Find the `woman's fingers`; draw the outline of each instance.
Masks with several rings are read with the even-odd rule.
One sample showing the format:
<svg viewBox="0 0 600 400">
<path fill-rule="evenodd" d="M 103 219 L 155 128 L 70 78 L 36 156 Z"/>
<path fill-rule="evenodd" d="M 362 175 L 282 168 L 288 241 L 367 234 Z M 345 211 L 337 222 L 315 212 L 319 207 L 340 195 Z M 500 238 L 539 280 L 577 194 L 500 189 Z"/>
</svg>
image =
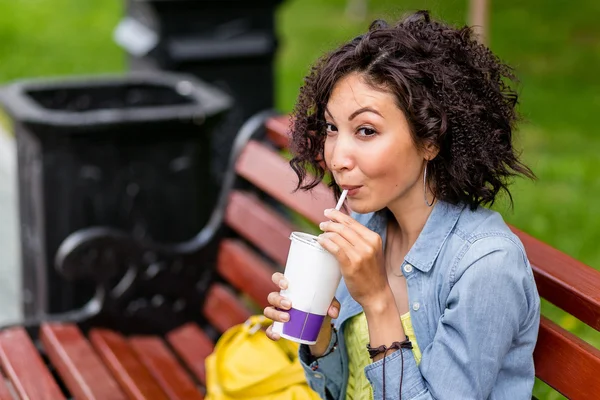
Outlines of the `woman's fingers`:
<svg viewBox="0 0 600 400">
<path fill-rule="evenodd" d="M 369 243 L 355 231 L 352 228 L 338 222 L 330 221 L 320 223 L 320 229 L 324 231 L 324 235 L 329 235 L 333 240 L 334 234 L 340 238 L 339 243 L 342 248 L 347 247 L 353 251 L 357 252 L 361 252 L 365 250 L 369 247 Z"/>
<path fill-rule="evenodd" d="M 282 296 L 277 292 L 270 292 L 267 298 L 268 303 L 277 308 L 283 309 L 285 310 L 290 309 L 292 304 L 290 300 Z"/>
<path fill-rule="evenodd" d="M 331 220 L 321 224 L 322 228 L 320 229 L 331 229 L 335 228 L 337 233 L 338 233 L 354 245 L 367 244 L 370 246 L 376 247 L 381 246 L 381 237 L 376 233 L 354 219 L 352 217 L 334 209 L 325 210 L 325 216 Z M 330 228 L 328 228 L 328 224 L 331 224 Z"/>
<path fill-rule="evenodd" d="M 288 285 L 288 283 L 283 274 L 279 272 L 275 272 L 272 276 L 272 280 L 274 284 L 281 288 L 283 290 L 287 289 Z"/>
<path fill-rule="evenodd" d="M 331 220 L 332 221 L 324 221 L 319 224 L 319 228 L 325 232 L 335 232 L 339 234 L 350 243 L 353 245 L 355 245 L 364 240 L 362 238 L 352 226 L 346 225 L 340 222 Z"/>
<path fill-rule="evenodd" d="M 269 319 L 278 322 L 288 322 L 290 318 L 288 313 L 284 311 L 278 310 L 277 308 L 273 307 L 266 307 L 263 312 L 264 315 Z"/>
<path fill-rule="evenodd" d="M 286 298 L 282 296 L 277 292 L 270 292 L 267 299 L 271 306 L 265 308 L 263 314 L 268 318 L 274 321 L 283 322 L 289 321 L 289 314 L 285 310 L 291 309 L 291 302 Z"/>
<path fill-rule="evenodd" d="M 284 297 L 278 292 L 270 292 L 267 298 L 268 303 L 272 305 L 267 307 L 263 311 L 264 316 L 273 321 L 278 322 L 288 322 L 290 318 L 289 314 L 285 310 L 291 309 L 291 303 L 288 299 Z M 288 284 L 283 273 L 277 272 L 272 275 L 273 283 L 282 289 L 286 289 Z M 267 336 L 273 340 L 279 340 L 280 338 L 279 334 L 272 332 L 272 326 L 269 326 L 266 331 Z"/>
<path fill-rule="evenodd" d="M 337 319 L 339 316 L 340 309 L 340 305 L 339 301 L 335 298 L 334 298 L 328 310 L 328 316 L 332 318 L 333 319 Z"/>
<path fill-rule="evenodd" d="M 351 228 L 360 234 L 361 233 L 365 233 L 370 231 L 370 230 L 350 216 L 338 210 L 332 209 L 325 209 L 324 215 L 332 221 L 341 223 Z"/>
<path fill-rule="evenodd" d="M 276 341 L 280 339 L 280 335 L 272 331 L 272 325 L 270 325 L 266 330 L 266 334 L 269 339 Z"/>
<path fill-rule="evenodd" d="M 337 233 L 333 232 L 326 232 L 318 237 L 318 242 L 321 246 L 335 257 L 342 266 L 358 259 L 358 254 L 355 247 Z"/>
</svg>

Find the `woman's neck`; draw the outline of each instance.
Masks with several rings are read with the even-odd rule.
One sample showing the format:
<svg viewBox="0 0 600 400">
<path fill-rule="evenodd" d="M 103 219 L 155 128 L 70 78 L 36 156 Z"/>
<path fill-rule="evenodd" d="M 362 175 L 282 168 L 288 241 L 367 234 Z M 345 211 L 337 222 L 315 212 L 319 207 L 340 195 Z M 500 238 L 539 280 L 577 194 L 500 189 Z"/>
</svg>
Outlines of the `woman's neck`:
<svg viewBox="0 0 600 400">
<path fill-rule="evenodd" d="M 433 209 L 433 206 L 429 207 L 423 202 L 414 201 L 406 204 L 398 203 L 389 205 L 388 208 L 392 214 L 397 224 L 397 232 L 395 237 L 402 250 L 403 254 L 407 253 L 416 241 Z"/>
</svg>

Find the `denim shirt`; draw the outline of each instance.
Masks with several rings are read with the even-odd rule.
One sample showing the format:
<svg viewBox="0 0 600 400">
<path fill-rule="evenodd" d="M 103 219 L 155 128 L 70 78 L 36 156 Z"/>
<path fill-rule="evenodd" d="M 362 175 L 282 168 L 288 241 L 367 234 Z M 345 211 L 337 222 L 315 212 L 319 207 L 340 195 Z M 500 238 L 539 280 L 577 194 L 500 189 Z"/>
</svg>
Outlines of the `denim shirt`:
<svg viewBox="0 0 600 400">
<path fill-rule="evenodd" d="M 540 299 L 523 245 L 508 227 L 498 213 L 482 207 L 472 211 L 468 207 L 437 201 L 422 231 L 399 267 L 407 280 L 410 314 L 417 342 L 422 352 L 422 359 L 418 367 L 410 349 L 403 349 L 367 366 L 364 371 L 373 388 L 374 399 L 382 399 L 384 381 L 386 386 L 386 399 L 399 399 L 400 379 L 402 370 L 402 399 L 504 399 L 508 400 L 531 399 L 535 377 L 533 357 L 540 321 Z M 351 297 L 342 279 L 336 295 L 341 304 L 340 316 L 332 322 L 337 330 L 338 347 L 327 355 L 315 360 L 306 345 L 301 345 L 299 354 L 310 387 L 325 399 L 344 399 L 348 377 L 348 357 L 344 342 L 344 322 L 361 312 L 363 308 Z M 351 214 L 356 220 L 380 235 L 385 243 L 387 220 L 385 211 L 367 214 Z M 333 347 L 337 335 L 333 335 L 328 350 Z"/>
</svg>

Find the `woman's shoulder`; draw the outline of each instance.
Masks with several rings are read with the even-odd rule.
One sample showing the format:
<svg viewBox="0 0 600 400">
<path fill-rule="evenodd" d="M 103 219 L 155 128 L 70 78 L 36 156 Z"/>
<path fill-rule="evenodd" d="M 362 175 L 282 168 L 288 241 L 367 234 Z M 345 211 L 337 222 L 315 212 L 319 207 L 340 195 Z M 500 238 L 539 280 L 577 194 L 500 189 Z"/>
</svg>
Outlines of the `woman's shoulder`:
<svg viewBox="0 0 600 400">
<path fill-rule="evenodd" d="M 512 231 L 500 213 L 485 207 L 480 206 L 473 210 L 467 207 L 464 208 L 458 220 L 454 229 L 454 233 L 463 239 L 467 244 L 473 244 L 480 241 L 487 242 L 496 243 L 496 247 L 507 248 L 525 253 L 524 247 L 518 236 Z"/>
<path fill-rule="evenodd" d="M 526 277 L 530 285 L 535 285 L 533 274 L 524 246 L 518 236 L 512 231 L 499 212 L 483 207 L 479 207 L 474 210 L 464 209 L 455 227 L 454 232 L 461 240 L 462 244 L 458 253 L 454 270 L 452 275 L 457 279 L 468 270 L 472 269 L 470 274 L 481 274 L 488 278 L 501 275 L 508 279 L 515 279 L 519 280 Z"/>
</svg>

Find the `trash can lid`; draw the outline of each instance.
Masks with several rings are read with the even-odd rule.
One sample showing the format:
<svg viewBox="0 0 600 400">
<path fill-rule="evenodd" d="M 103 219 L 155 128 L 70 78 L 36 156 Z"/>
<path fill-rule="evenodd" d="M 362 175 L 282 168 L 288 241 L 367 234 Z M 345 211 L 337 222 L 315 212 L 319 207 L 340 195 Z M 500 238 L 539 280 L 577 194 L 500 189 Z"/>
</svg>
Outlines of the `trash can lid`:
<svg viewBox="0 0 600 400">
<path fill-rule="evenodd" d="M 223 91 L 191 75 L 159 71 L 154 72 L 132 72 L 124 74 L 112 74 L 43 79 L 33 79 L 17 81 L 0 88 L 0 103 L 13 118 L 25 122 L 59 126 L 93 126 L 142 121 L 147 122 L 183 118 L 203 119 L 226 111 L 232 107 L 233 99 Z M 98 100 L 92 97 L 103 91 L 115 90 L 115 96 L 121 95 L 128 87 L 131 93 L 137 91 L 138 101 L 120 106 L 113 104 L 109 106 L 82 104 L 65 107 L 49 106 L 47 98 L 53 94 L 65 97 L 72 96 L 79 96 L 78 101 L 83 103 Z M 161 104 L 157 101 L 144 103 L 143 90 L 170 90 L 170 104 Z"/>
</svg>

